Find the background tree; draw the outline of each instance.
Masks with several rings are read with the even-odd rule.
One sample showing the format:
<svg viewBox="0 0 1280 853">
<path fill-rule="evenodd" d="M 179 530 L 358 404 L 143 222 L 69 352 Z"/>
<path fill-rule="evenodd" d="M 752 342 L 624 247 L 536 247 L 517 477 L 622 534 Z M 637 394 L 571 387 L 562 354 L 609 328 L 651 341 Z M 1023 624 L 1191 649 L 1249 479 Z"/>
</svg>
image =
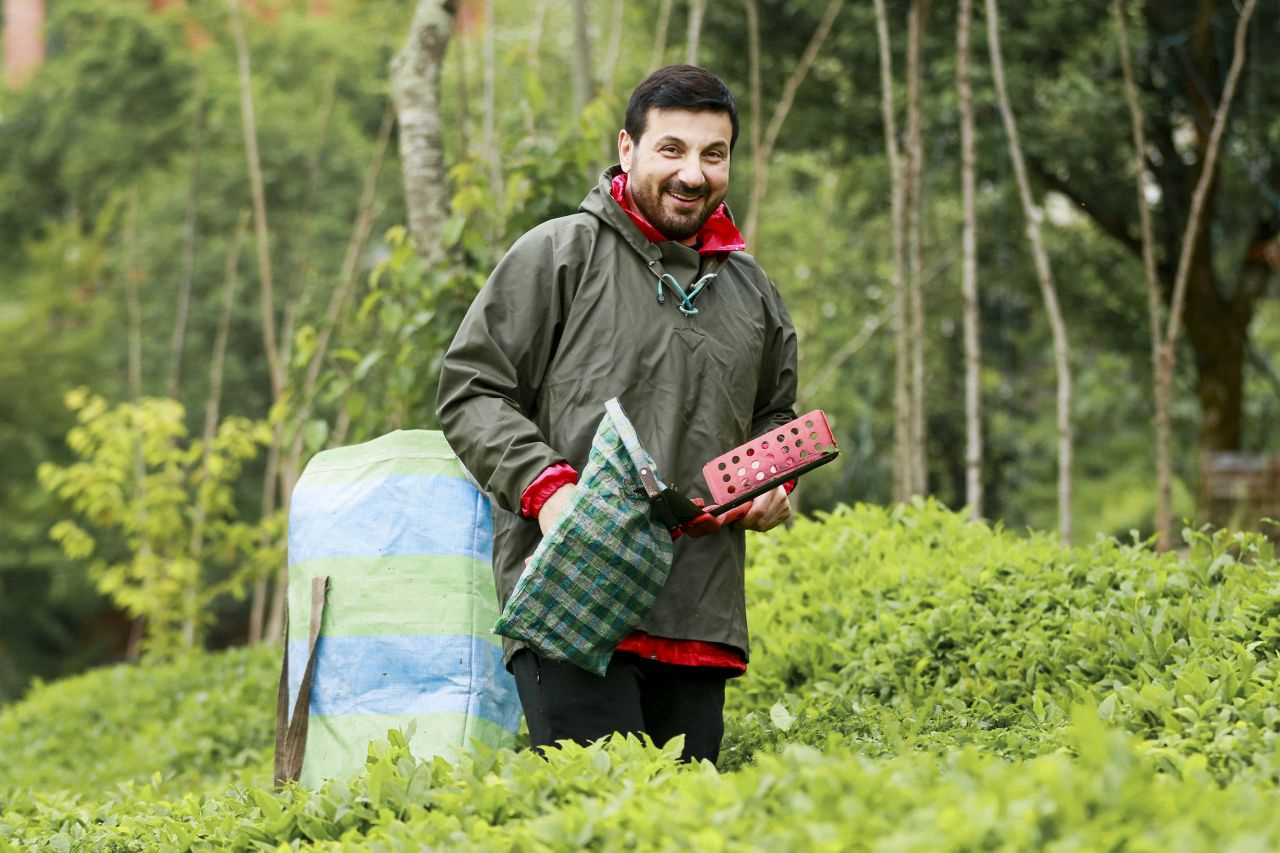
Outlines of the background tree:
<svg viewBox="0 0 1280 853">
<path fill-rule="evenodd" d="M 987 28 L 993 77 L 1019 194 L 1026 222 L 1026 233 L 1031 247 L 1042 296 L 1052 332 L 1057 388 L 1059 534 L 1063 542 L 1069 544 L 1072 540 L 1072 470 L 1073 448 L 1071 379 L 1067 333 L 1049 260 L 1039 228 L 1040 213 L 1033 199 L 1016 121 L 1007 92 L 999 34 L 998 6 L 995 0 L 986 0 Z"/>
<path fill-rule="evenodd" d="M 969 71 L 970 31 L 972 16 L 972 0 L 959 0 L 956 52 L 956 82 L 960 117 L 961 153 L 961 179 L 963 218 L 962 250 L 963 254 L 962 287 L 964 298 L 965 413 L 966 433 L 965 458 L 966 479 L 965 498 L 971 518 L 980 519 L 983 513 L 982 478 L 982 454 L 980 323 L 977 276 L 978 272 L 976 202 L 976 162 L 972 90 Z"/>
<path fill-rule="evenodd" d="M 458 0 L 439 69 L 436 257 L 420 258 L 409 235 L 403 161 L 411 144 L 390 136 L 388 67 L 411 25 L 409 9 L 391 0 L 242 6 L 268 228 L 284 394 L 274 413 L 260 307 L 247 286 L 228 311 L 222 417 L 278 418 L 284 455 L 296 469 L 322 447 L 364 440 L 399 427 L 431 427 L 439 359 L 469 301 L 510 242 L 537 222 L 573 211 L 612 157 L 625 93 L 655 64 L 682 60 L 689 4 L 583 0 L 595 81 L 580 111 L 569 103 L 577 53 L 570 3 Z M 33 671 L 49 676 L 121 653 L 124 615 L 46 535 L 73 511 L 38 485 L 36 465 L 76 463 L 63 438 L 76 423 L 61 398 L 83 385 L 115 406 L 127 399 L 126 267 L 137 270 L 143 397 L 166 391 L 184 269 L 190 267 L 190 304 L 177 397 L 194 436 L 215 383 L 209 370 L 241 210 L 254 206 L 247 172 L 235 41 L 226 5 L 67 0 L 51 7 L 48 60 L 24 90 L 0 95 L 0 241 L 7 286 L 0 291 L 0 384 L 0 567 L 0 694 L 21 690 Z M 779 283 L 801 336 L 801 404 L 826 408 L 843 449 L 842 462 L 809 475 L 793 499 L 805 510 L 894 498 L 895 256 L 894 174 L 885 159 L 902 144 L 881 86 L 876 4 L 845 4 L 802 78 L 794 75 L 830 5 L 746 0 L 705 6 L 697 56 L 739 94 L 745 126 L 728 201 L 736 217 L 756 217 L 750 248 Z M 1109 2 L 1085 0 L 1069 4 L 1019 4 L 1003 9 L 1002 47 L 1032 195 L 1043 214 L 1042 238 L 1075 346 L 1072 416 L 1078 434 L 1072 507 L 1078 536 L 1152 530 L 1155 507 L 1149 433 L 1153 377 L 1148 346 L 1132 331 L 1150 321 L 1140 291 L 1115 284 L 1141 276 L 1133 185 L 1115 179 L 1134 162 Z M 1015 527 L 1056 527 L 1058 438 L 1053 335 L 1038 289 L 1034 258 L 1018 235 L 1023 213 L 987 62 L 971 63 L 977 270 L 981 353 L 984 515 Z M 955 5 L 933 3 L 918 17 L 922 159 L 923 328 L 927 482 L 933 495 L 956 506 L 968 495 L 964 305 L 960 250 L 965 218 Z M 1273 279 L 1274 236 L 1271 151 L 1280 149 L 1280 64 L 1257 46 L 1280 31 L 1280 9 L 1259 4 L 1204 219 L 1216 282 L 1227 300 L 1246 277 L 1253 297 L 1241 379 L 1240 448 L 1276 450 L 1280 309 L 1264 295 Z M 1165 298 L 1200 162 L 1195 140 L 1210 133 L 1185 84 L 1217 96 L 1239 14 L 1228 2 L 1133 7 L 1134 80 L 1150 134 L 1145 181 Z M 263 567 L 278 567 L 282 515 L 262 516 L 262 487 L 279 479 L 257 455 L 232 488 L 237 517 L 266 530 L 251 558 L 234 567 L 205 547 L 204 585 L 264 583 Z M 1188 331 L 1175 370 L 1171 425 L 1175 512 L 1190 517 L 1202 408 L 1199 348 Z M 266 618 L 229 594 L 210 601 L 209 643 L 241 642 Z M 882 2 L 885 57 L 906 67 L 911 0 Z M 124 240 L 127 188 L 137 187 L 137 236 Z M 786 116 L 763 164 L 755 159 L 783 102 Z M 1185 326 L 1192 316 L 1198 261 L 1190 266 Z M 129 557 L 121 538 L 102 538 L 113 561 Z M 1186 78 L 1198 50 L 1213 75 Z M 1240 324 L 1242 316 L 1214 309 L 1213 322 Z M 972 30 L 973 51 L 984 51 L 981 27 Z M 768 185 L 753 214 L 752 187 Z"/>
<path fill-rule="evenodd" d="M 442 67 L 454 21 L 455 7 L 453 0 L 418 0 L 403 47 L 393 60 L 391 78 L 397 110 L 404 188 L 410 229 L 417 251 L 426 261 L 434 258 L 442 248 L 442 230 L 448 209 L 440 108 Z"/>
</svg>

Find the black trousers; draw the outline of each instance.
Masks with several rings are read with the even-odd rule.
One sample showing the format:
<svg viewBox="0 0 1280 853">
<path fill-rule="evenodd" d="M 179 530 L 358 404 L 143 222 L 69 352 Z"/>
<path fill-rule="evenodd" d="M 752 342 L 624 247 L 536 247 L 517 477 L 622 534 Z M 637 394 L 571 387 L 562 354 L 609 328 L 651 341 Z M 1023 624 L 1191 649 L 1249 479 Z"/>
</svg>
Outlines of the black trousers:
<svg viewBox="0 0 1280 853">
<path fill-rule="evenodd" d="M 717 760 L 722 736 L 726 670 L 668 664 L 623 652 L 615 653 L 604 678 L 569 663 L 542 658 L 525 648 L 512 657 L 512 669 L 534 748 L 542 748 L 566 739 L 584 745 L 614 732 L 646 734 L 660 746 L 679 734 L 686 736 L 682 760 Z"/>
</svg>

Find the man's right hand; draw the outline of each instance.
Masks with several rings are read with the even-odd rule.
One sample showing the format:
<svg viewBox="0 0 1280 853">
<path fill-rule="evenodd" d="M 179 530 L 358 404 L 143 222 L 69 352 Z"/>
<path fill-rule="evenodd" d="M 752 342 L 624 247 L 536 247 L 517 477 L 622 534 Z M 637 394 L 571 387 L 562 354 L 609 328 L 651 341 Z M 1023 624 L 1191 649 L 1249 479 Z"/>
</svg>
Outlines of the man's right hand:
<svg viewBox="0 0 1280 853">
<path fill-rule="evenodd" d="M 572 501 L 578 487 L 574 484 L 566 484 L 555 491 L 544 503 L 538 514 L 538 521 L 542 535 L 545 537 L 555 525 L 560 516 L 566 512 Z"/>
</svg>

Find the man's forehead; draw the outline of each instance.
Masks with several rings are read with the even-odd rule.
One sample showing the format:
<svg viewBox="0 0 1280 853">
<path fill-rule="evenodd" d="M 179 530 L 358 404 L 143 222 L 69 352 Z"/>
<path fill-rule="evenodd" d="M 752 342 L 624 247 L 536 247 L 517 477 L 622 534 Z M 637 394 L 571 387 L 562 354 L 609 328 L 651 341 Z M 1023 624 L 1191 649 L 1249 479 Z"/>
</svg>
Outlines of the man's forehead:
<svg viewBox="0 0 1280 853">
<path fill-rule="evenodd" d="M 688 140 L 695 137 L 705 142 L 713 142 L 722 141 L 728 145 L 732 134 L 732 123 L 728 113 L 714 110 L 695 110 L 680 108 L 652 108 L 647 112 L 645 127 L 642 137 L 648 139 L 655 139 L 659 137 L 671 137 Z"/>
</svg>

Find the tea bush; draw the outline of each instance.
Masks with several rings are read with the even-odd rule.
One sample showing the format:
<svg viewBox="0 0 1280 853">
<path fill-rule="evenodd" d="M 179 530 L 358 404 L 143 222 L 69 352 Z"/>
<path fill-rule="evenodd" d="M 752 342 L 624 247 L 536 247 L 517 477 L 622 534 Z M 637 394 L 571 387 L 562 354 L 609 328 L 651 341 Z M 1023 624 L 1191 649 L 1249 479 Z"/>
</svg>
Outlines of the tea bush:
<svg viewBox="0 0 1280 853">
<path fill-rule="evenodd" d="M 269 783 L 279 650 L 242 648 L 218 653 L 194 653 L 177 662 L 139 667 L 113 666 L 33 688 L 24 699 L 0 712 L 0 790 L 17 787 L 91 795 L 126 782 L 154 783 L 158 792 L 183 794 L 197 790 L 220 790 L 233 781 Z"/>
<path fill-rule="evenodd" d="M 678 764 L 679 744 L 655 745 L 630 738 L 551 751 L 545 760 L 528 751 L 488 751 L 418 762 L 398 731 L 374 746 L 360 776 L 319 788 L 269 790 L 271 719 L 278 651 L 246 650 L 200 655 L 172 665 L 109 669 L 40 687 L 0 716 L 0 849 L 105 850 L 540 850 L 628 848 L 650 850 L 1280 850 L 1280 700 L 1276 661 L 1280 646 L 1280 565 L 1267 541 L 1245 535 L 1193 533 L 1186 557 L 1154 554 L 1146 544 L 1104 540 L 1067 550 L 1048 537 L 968 522 L 931 502 L 888 508 L 848 506 L 758 539 L 748 570 L 753 645 L 751 670 L 729 688 L 722 766 Z"/>
<path fill-rule="evenodd" d="M 1247 774 L 1273 785 L 1280 780 L 1280 670 L 1280 566 L 1271 543 L 1256 535 L 1186 532 L 1192 544 L 1187 559 L 1108 539 L 1068 550 L 1044 535 L 1023 536 L 966 520 L 930 502 L 913 507 L 845 507 L 767 538 L 754 553 L 748 579 L 754 646 L 750 671 L 730 693 L 731 761 L 745 760 L 752 750 L 789 741 L 823 743 L 831 731 L 890 750 L 899 742 L 947 747 L 974 742 L 1014 759 L 1057 749 L 1068 708 L 1080 702 L 1097 704 L 1102 718 L 1135 733 L 1167 770 L 1202 761 L 1220 781 Z"/>
<path fill-rule="evenodd" d="M 1076 757 L 1060 752 L 1013 763 L 970 745 L 937 758 L 915 750 L 880 760 L 832 743 L 824 750 L 794 744 L 734 773 L 719 774 L 710 764 L 679 765 L 679 743 L 662 748 L 618 735 L 606 743 L 550 751 L 546 761 L 529 752 L 480 752 L 453 761 L 418 762 L 408 755 L 403 737 L 376 747 L 362 775 L 348 783 L 332 782 L 315 792 L 291 786 L 278 795 L 256 788 L 230 790 L 224 795 L 161 800 L 147 786 L 124 791 L 98 806 L 45 798 L 12 805 L 0 820 L 0 838 L 18 847 L 129 851 L 225 850 L 416 851 L 432 849 L 546 851 L 577 849 L 846 851 L 851 850 L 1273 850 L 1280 841 L 1277 790 L 1236 781 L 1219 788 L 1205 775 L 1183 778 L 1157 772 L 1123 732 L 1105 730 L 1095 714 L 1081 713 L 1067 732 Z"/>
</svg>

